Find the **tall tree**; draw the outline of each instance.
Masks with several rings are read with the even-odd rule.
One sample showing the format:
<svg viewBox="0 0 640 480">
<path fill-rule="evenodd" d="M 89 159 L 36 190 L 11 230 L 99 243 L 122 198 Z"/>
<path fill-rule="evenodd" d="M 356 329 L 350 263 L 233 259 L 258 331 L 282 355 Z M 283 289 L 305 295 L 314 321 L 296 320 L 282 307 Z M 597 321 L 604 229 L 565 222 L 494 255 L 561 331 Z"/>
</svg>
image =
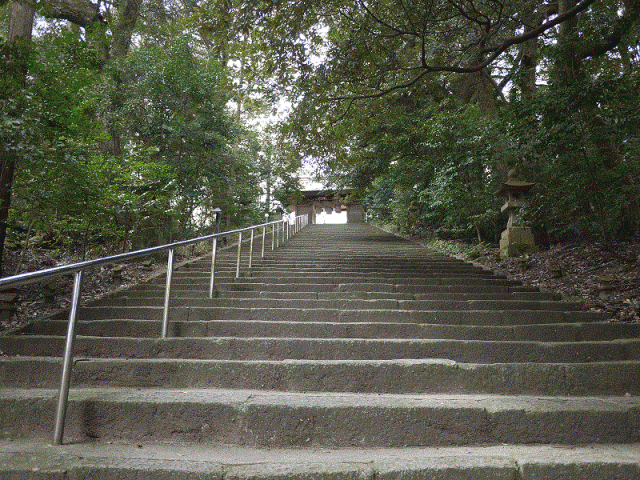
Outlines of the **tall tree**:
<svg viewBox="0 0 640 480">
<path fill-rule="evenodd" d="M 35 12 L 32 6 L 26 3 L 15 1 L 11 5 L 8 34 L 5 44 L 1 46 L 3 52 L 2 73 L 4 80 L 2 96 L 5 100 L 2 104 L 3 137 L 0 143 L 0 276 L 2 272 L 2 262 L 4 254 L 4 246 L 7 230 L 7 222 L 10 208 L 12 187 L 19 141 L 21 109 L 24 105 L 24 98 L 20 98 L 20 94 L 24 87 L 28 66 L 28 51 L 32 33 Z"/>
</svg>

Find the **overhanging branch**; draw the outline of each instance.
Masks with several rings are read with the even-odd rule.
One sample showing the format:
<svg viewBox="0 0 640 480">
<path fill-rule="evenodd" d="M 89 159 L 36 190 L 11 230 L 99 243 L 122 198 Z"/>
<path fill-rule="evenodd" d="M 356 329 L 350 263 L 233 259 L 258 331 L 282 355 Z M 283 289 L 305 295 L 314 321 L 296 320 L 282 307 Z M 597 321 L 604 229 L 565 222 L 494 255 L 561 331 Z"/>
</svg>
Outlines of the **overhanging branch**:
<svg viewBox="0 0 640 480">
<path fill-rule="evenodd" d="M 104 22 L 104 19 L 99 12 L 99 5 L 86 0 L 46 0 L 42 13 L 45 17 L 59 19 L 64 19 L 87 29 L 97 22 Z"/>
<path fill-rule="evenodd" d="M 497 45 L 487 47 L 480 50 L 480 54 L 491 54 L 482 61 L 474 65 L 469 66 L 449 65 L 431 65 L 424 63 L 419 67 L 415 67 L 423 71 L 413 79 L 408 82 L 390 87 L 381 91 L 372 94 L 339 96 L 330 98 L 331 101 L 354 100 L 362 100 L 378 98 L 382 97 L 396 90 L 407 88 L 413 86 L 427 74 L 440 72 L 447 73 L 452 73 L 469 74 L 478 72 L 484 69 L 492 63 L 501 55 L 511 47 L 520 44 L 538 37 L 550 29 L 574 17 L 591 6 L 597 0 L 583 0 L 573 8 L 547 22 L 544 22 L 534 29 L 521 35 L 514 36 Z"/>
</svg>

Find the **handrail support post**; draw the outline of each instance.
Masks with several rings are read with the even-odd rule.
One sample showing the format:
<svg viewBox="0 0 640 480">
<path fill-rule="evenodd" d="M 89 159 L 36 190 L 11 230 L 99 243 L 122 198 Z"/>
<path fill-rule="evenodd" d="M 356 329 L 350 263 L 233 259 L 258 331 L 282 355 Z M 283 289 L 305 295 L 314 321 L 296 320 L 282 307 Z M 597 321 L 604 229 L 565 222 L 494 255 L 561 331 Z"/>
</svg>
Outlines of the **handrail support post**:
<svg viewBox="0 0 640 480">
<path fill-rule="evenodd" d="M 57 446 L 62 445 L 64 430 L 64 426 L 68 402 L 68 398 L 73 360 L 73 351 L 75 340 L 77 314 L 81 291 L 81 287 L 85 270 L 81 270 L 74 273 L 74 281 L 65 347 L 62 374 L 57 406 L 53 439 L 53 445 Z"/>
<path fill-rule="evenodd" d="M 255 230 L 253 229 L 251 230 L 250 241 L 249 255 L 248 268 L 249 272 L 251 271 L 252 267 L 252 260 L 254 244 Z"/>
<path fill-rule="evenodd" d="M 272 225 L 271 239 L 272 241 L 271 249 L 272 251 L 275 249 L 275 245 L 276 225 L 274 222 Z"/>
<path fill-rule="evenodd" d="M 237 261 L 235 277 L 237 279 L 241 278 L 240 277 L 240 272 L 241 254 L 242 244 L 243 232 L 239 232 L 238 237 Z"/>
<path fill-rule="evenodd" d="M 209 290 L 209 298 L 212 299 L 214 295 L 215 281 L 215 269 L 216 265 L 217 245 L 217 237 L 214 237 L 212 241 L 212 249 L 211 266 L 211 270 Z"/>
<path fill-rule="evenodd" d="M 161 338 L 166 340 L 168 333 L 168 326 L 169 314 L 170 298 L 172 279 L 173 268 L 174 260 L 174 248 L 168 250 L 168 252 L 165 293 L 162 324 Z"/>
</svg>

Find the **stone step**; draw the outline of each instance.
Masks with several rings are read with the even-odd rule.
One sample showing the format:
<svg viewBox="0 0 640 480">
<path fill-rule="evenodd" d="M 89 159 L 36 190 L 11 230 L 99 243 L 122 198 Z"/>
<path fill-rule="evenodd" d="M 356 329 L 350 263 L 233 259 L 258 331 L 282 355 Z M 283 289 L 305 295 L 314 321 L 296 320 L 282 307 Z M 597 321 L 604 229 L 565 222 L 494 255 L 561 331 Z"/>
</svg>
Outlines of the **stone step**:
<svg viewBox="0 0 640 480">
<path fill-rule="evenodd" d="M 293 273 L 300 275 L 332 275 L 337 273 L 341 274 L 366 275 L 401 275 L 409 277 L 414 277 L 440 275 L 444 273 L 453 273 L 464 275 L 493 276 L 492 271 L 466 266 L 449 266 L 445 265 L 429 267 L 404 266 L 395 266 L 391 265 L 375 267 L 342 266 L 338 263 L 334 266 L 317 267 L 307 266 L 298 266 L 283 264 L 266 265 L 254 262 L 251 268 L 253 275 L 276 276 Z M 182 275 L 205 274 L 210 273 L 210 265 L 204 264 L 200 267 L 193 265 L 175 272 L 173 274 Z M 236 262 L 225 264 L 216 263 L 216 272 L 235 272 Z M 241 267 L 248 266 L 242 263 Z"/>
<path fill-rule="evenodd" d="M 425 261 L 418 256 L 410 261 L 401 262 L 390 260 L 373 262 L 364 260 L 365 261 L 346 262 L 342 260 L 319 262 L 292 262 L 280 257 L 271 261 L 258 258 L 254 256 L 252 262 L 252 269 L 267 271 L 296 271 L 341 272 L 346 271 L 364 273 L 371 273 L 382 272 L 391 273 L 400 271 L 410 273 L 428 273 L 442 271 L 455 271 L 472 272 L 480 274 L 489 274 L 490 270 L 463 262 L 453 262 L 449 260 L 433 261 Z M 211 260 L 208 256 L 184 265 L 181 270 L 188 271 L 209 272 L 211 267 Z M 234 271 L 237 265 L 237 257 L 224 259 L 216 258 L 216 268 L 225 271 Z M 248 256 L 241 259 L 241 266 L 248 266 Z"/>
<path fill-rule="evenodd" d="M 467 284 L 463 282 L 455 284 L 408 285 L 388 283 L 370 283 L 366 282 L 346 283 L 336 285 L 331 283 L 313 283 L 313 278 L 306 283 L 262 283 L 255 281 L 249 283 L 242 278 L 236 281 L 216 280 L 215 291 L 222 292 L 251 291 L 276 292 L 284 291 L 291 292 L 315 292 L 320 293 L 331 292 L 346 293 L 350 292 L 387 293 L 407 293 L 411 294 L 430 293 L 497 293 L 524 292 L 537 293 L 539 290 L 512 284 L 503 283 L 481 284 L 483 283 Z M 171 293 L 177 295 L 183 292 L 200 292 L 208 294 L 209 286 L 208 279 L 206 284 L 202 281 L 191 283 L 184 283 L 172 286 Z M 164 284 L 159 282 L 135 286 L 135 290 L 161 292 L 164 296 Z"/>
<path fill-rule="evenodd" d="M 395 338 L 479 340 L 500 341 L 530 341 L 561 342 L 600 341 L 640 337 L 640 324 L 599 322 L 531 325 L 503 325 L 499 326 L 477 325 L 442 325 L 386 322 L 382 323 L 366 322 L 334 323 L 325 322 L 250 321 L 233 320 L 217 320 L 213 321 L 182 321 L 169 323 L 169 336 L 174 337 L 252 337 L 333 338 L 364 338 L 368 339 Z M 78 322 L 77 335 L 108 337 L 159 337 L 160 323 L 156 320 L 94 320 Z M 23 329 L 21 334 L 66 336 L 67 320 L 43 320 L 31 324 Z"/>
<path fill-rule="evenodd" d="M 499 363 L 487 364 L 459 363 L 449 360 L 428 359 L 386 360 L 297 360 L 275 361 L 155 359 L 87 359 L 77 360 L 73 370 L 72 383 L 75 387 L 190 388 L 256 389 L 295 392 L 336 392 L 414 394 L 432 393 L 583 396 L 592 395 L 622 396 L 640 394 L 640 361 L 573 363 Z M 55 388 L 59 387 L 62 359 L 48 357 L 16 357 L 0 363 L 0 382 L 4 388 Z"/>
<path fill-rule="evenodd" d="M 457 284 L 478 285 L 510 285 L 509 281 L 505 279 L 491 276 L 484 277 L 472 276 L 459 276 L 405 277 L 401 275 L 391 276 L 356 276 L 347 276 L 340 274 L 328 275 L 300 275 L 295 274 L 269 277 L 263 276 L 241 276 L 242 282 L 247 283 L 269 283 L 271 279 L 276 279 L 280 282 L 284 280 L 289 284 L 301 283 L 326 284 L 345 284 L 354 283 L 416 285 L 453 285 Z M 175 285 L 199 283 L 207 286 L 210 277 L 202 275 L 192 275 L 190 276 L 178 276 L 172 281 Z M 156 277 L 152 282 L 164 284 L 165 280 L 163 277 Z M 220 276 L 216 277 L 223 280 L 232 278 L 232 276 Z"/>
<path fill-rule="evenodd" d="M 376 322 L 444 324 L 513 325 L 584 322 L 603 320 L 608 318 L 606 314 L 594 312 L 551 310 L 425 310 L 393 310 L 377 309 L 359 310 L 337 309 L 262 308 L 202 307 L 175 306 L 170 309 L 170 321 L 252 320 L 306 322 L 322 321 L 329 322 Z M 157 306 L 102 306 L 88 307 L 78 309 L 78 319 L 83 320 L 111 319 L 116 318 L 142 320 L 162 319 L 163 307 Z M 67 314 L 61 313 L 52 318 L 56 319 L 65 319 Z"/>
<path fill-rule="evenodd" d="M 265 251 L 265 257 L 261 257 L 259 252 L 254 248 L 253 263 L 257 265 L 301 267 L 317 267 L 322 268 L 336 266 L 340 268 L 345 267 L 363 268 L 377 267 L 388 268 L 392 266 L 419 268 L 459 266 L 474 269 L 484 269 L 484 267 L 445 255 L 435 255 L 427 249 L 417 249 L 410 255 L 405 255 L 397 249 L 393 250 L 379 250 L 374 248 L 359 254 L 342 252 L 338 253 L 334 252 L 326 255 L 316 249 L 311 249 L 301 253 L 294 249 L 287 246 L 273 252 L 269 250 Z M 232 248 L 225 251 L 219 251 L 216 256 L 216 263 L 220 265 L 235 266 L 237 259 L 237 249 Z M 195 258 L 187 262 L 185 266 L 209 268 L 212 255 L 208 253 L 198 258 Z M 241 262 L 248 262 L 249 257 L 248 250 L 243 248 Z M 347 259 L 359 259 L 357 263 L 346 264 Z"/>
<path fill-rule="evenodd" d="M 490 283 L 500 279 L 504 284 L 507 278 L 488 274 L 479 275 L 473 272 L 450 271 L 442 272 L 404 273 L 400 272 L 390 273 L 379 272 L 365 273 L 351 271 L 337 272 L 320 272 L 296 270 L 269 271 L 249 270 L 241 268 L 240 277 L 255 281 L 271 282 L 275 280 L 282 280 L 299 282 L 302 280 L 317 279 L 317 283 L 333 282 L 338 283 L 352 283 L 364 281 L 370 283 L 401 283 L 414 284 L 419 283 L 431 284 L 435 280 L 453 278 L 457 283 L 465 279 L 472 279 L 478 282 L 486 281 Z M 174 281 L 195 281 L 209 284 L 210 272 L 206 271 L 192 271 L 175 271 L 172 277 Z M 235 270 L 216 270 L 216 279 L 236 280 L 236 274 Z M 165 279 L 164 275 L 157 276 L 155 281 L 164 283 Z"/>
<path fill-rule="evenodd" d="M 158 339 L 123 337 L 87 337 L 79 336 L 76 340 L 75 349 L 77 357 L 166 358 L 235 360 L 285 360 L 289 359 L 332 360 L 444 359 L 472 363 L 520 363 L 524 362 L 547 363 L 573 363 L 640 360 L 640 339 L 620 339 L 613 341 L 560 342 L 490 341 L 444 339 L 364 339 L 286 338 L 269 337 L 255 338 L 239 338 L 227 337 Z M 65 337 L 26 335 L 10 337 L 0 337 L 0 349 L 6 356 L 62 356 Z"/>
<path fill-rule="evenodd" d="M 339 299 L 279 299 L 257 298 L 188 298 L 173 297 L 170 304 L 176 307 L 182 306 L 249 309 L 315 309 L 324 310 L 328 309 L 351 310 L 387 310 L 391 313 L 395 310 L 458 310 L 462 311 L 473 310 L 515 310 L 572 311 L 581 310 L 583 304 L 574 302 L 563 302 L 538 300 L 534 301 L 503 299 L 497 300 L 428 300 L 360 299 L 345 298 Z M 155 297 L 155 303 L 150 298 L 138 297 L 121 297 L 102 300 L 95 305 L 108 306 L 161 306 L 164 301 L 164 297 Z"/>
<path fill-rule="evenodd" d="M 521 444 L 548 444 L 635 443 L 640 441 L 640 399 L 636 397 L 584 397 L 434 394 L 426 395 L 273 392 L 260 390 L 178 389 L 144 389 L 120 388 L 71 389 L 65 432 L 70 441 L 144 441 L 241 445 L 255 447 L 359 448 Z M 57 391 L 47 389 L 7 389 L 0 390 L 0 428 L 5 438 L 31 438 L 50 436 Z"/>
<path fill-rule="evenodd" d="M 396 272 L 419 273 L 428 273 L 440 271 L 451 271 L 474 272 L 480 274 L 488 274 L 491 270 L 463 262 L 453 262 L 449 260 L 431 261 L 424 261 L 423 257 L 417 257 L 403 261 L 397 261 L 390 258 L 373 261 L 369 261 L 365 258 L 347 259 L 335 259 L 331 261 L 317 262 L 299 262 L 291 261 L 284 257 L 280 257 L 272 261 L 258 258 L 254 255 L 252 262 L 252 268 L 265 271 L 278 270 L 330 272 L 351 271 L 365 274 L 370 273 L 382 272 L 391 273 Z M 211 260 L 208 256 L 190 263 L 182 267 L 186 271 L 206 272 L 210 271 Z M 216 258 L 216 268 L 225 271 L 234 271 L 237 265 L 237 257 L 224 259 Z M 241 266 L 248 266 L 249 260 L 248 256 L 241 258 Z"/>
<path fill-rule="evenodd" d="M 333 480 L 357 479 L 364 480 L 420 479 L 437 480 L 536 480 L 547 479 L 580 480 L 596 479 L 637 480 L 640 476 L 640 447 L 635 444 L 620 444 L 577 446 L 549 445 L 520 445 L 401 448 L 271 449 L 199 444 L 182 445 L 174 444 L 169 445 L 137 442 L 132 444 L 77 443 L 54 449 L 44 441 L 22 440 L 0 441 L 0 478 L 9 480 L 84 480 L 88 479 L 117 480 L 127 479 L 146 480 L 238 480 L 242 479 L 265 480 L 298 480 L 302 479 Z"/>
<path fill-rule="evenodd" d="M 242 291 L 216 290 L 216 298 L 247 299 L 247 298 L 278 299 L 329 300 L 342 299 L 379 300 L 391 299 L 398 300 L 433 300 L 456 301 L 483 300 L 560 301 L 561 297 L 555 293 L 532 292 L 522 292 L 470 293 L 457 293 L 453 292 L 437 293 L 414 293 L 370 292 L 363 291 L 359 292 L 327 292 L 305 291 L 294 292 L 284 291 Z M 120 292 L 92 303 L 92 305 L 98 305 L 113 299 L 146 297 L 157 303 L 158 299 L 164 300 L 164 288 L 159 286 L 154 289 L 131 289 Z M 184 300 L 188 298 L 197 299 L 203 299 L 202 292 L 197 292 L 193 290 L 183 290 L 176 292 L 171 297 Z"/>
<path fill-rule="evenodd" d="M 549 295 L 364 225 L 311 226 L 272 253 L 267 245 L 265 258 L 254 257 L 253 271 L 247 272 L 248 248 L 243 246 L 241 278 L 235 280 L 236 248 L 218 251 L 215 298 L 208 299 L 210 256 L 186 263 L 174 272 L 168 339 L 159 339 L 165 278 L 160 274 L 150 283 L 81 308 L 64 446 L 46 449 L 58 453 L 44 477 L 38 446 L 24 452 L 13 448 L 50 439 L 68 313 L 37 322 L 17 335 L 0 337 L 0 437 L 12 442 L 0 442 L 0 478 L 88 478 L 210 478 L 210 463 L 201 464 L 195 451 L 206 452 L 205 462 L 213 462 L 222 447 L 253 455 L 250 465 L 224 453 L 213 479 L 248 479 L 358 478 L 436 480 L 578 478 L 640 478 L 640 348 L 640 325 L 606 322 L 608 314 L 582 311 Z M 64 456 L 78 447 L 103 448 L 101 465 L 94 466 L 88 455 Z M 294 465 L 268 463 L 286 454 L 294 451 Z M 126 448 L 130 456 L 108 455 L 106 447 Z M 328 472 L 316 462 L 326 457 Z M 534 455 L 557 453 L 548 460 Z M 189 466 L 178 456 L 194 459 Z"/>
</svg>

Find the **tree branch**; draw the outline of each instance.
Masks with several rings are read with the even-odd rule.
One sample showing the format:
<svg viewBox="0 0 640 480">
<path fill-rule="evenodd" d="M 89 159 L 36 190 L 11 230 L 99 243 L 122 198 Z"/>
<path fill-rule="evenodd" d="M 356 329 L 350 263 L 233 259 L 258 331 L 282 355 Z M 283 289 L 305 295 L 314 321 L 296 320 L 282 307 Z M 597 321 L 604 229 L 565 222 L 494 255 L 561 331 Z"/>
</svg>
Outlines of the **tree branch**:
<svg viewBox="0 0 640 480">
<path fill-rule="evenodd" d="M 412 32 L 400 29 L 384 21 L 373 13 L 366 4 L 363 0 L 360 0 L 358 3 L 362 6 L 370 17 L 376 22 L 392 31 L 393 31 L 400 35 L 411 35 L 414 33 Z"/>
<path fill-rule="evenodd" d="M 428 70 L 423 70 L 419 75 L 409 82 L 391 87 L 375 94 L 363 95 L 330 97 L 329 99 L 330 101 L 351 100 L 359 100 L 379 98 L 384 96 L 396 90 L 401 89 L 408 88 L 412 86 L 418 82 L 422 78 L 427 74 L 430 73 Z"/>
<path fill-rule="evenodd" d="M 46 0 L 45 6 L 42 13 L 45 17 L 59 19 L 64 19 L 82 27 L 87 28 L 91 27 L 95 22 L 104 22 L 104 19 L 99 12 L 99 5 L 86 0 Z"/>
<path fill-rule="evenodd" d="M 348 113 L 353 105 L 355 101 L 355 99 L 350 99 L 349 103 L 344 111 L 339 117 L 332 121 L 331 122 L 332 126 L 340 122 Z"/>
<path fill-rule="evenodd" d="M 467 74 L 479 72 L 488 66 L 493 62 L 502 54 L 512 46 L 520 44 L 538 37 L 550 29 L 574 17 L 585 10 L 597 0 L 583 0 L 573 8 L 558 16 L 551 20 L 542 23 L 537 27 L 526 33 L 509 38 L 498 45 L 487 47 L 480 50 L 479 54 L 492 53 L 484 60 L 474 65 L 468 67 L 453 65 L 429 65 L 424 62 L 421 66 L 422 72 L 409 82 L 393 86 L 376 93 L 361 95 L 352 95 L 332 97 L 329 100 L 333 101 L 369 99 L 380 98 L 396 90 L 407 88 L 413 86 L 429 73 L 436 73 L 441 72 Z"/>
<path fill-rule="evenodd" d="M 597 0 L 585 0 L 573 8 L 551 20 L 543 23 L 539 26 L 531 31 L 521 35 L 512 37 L 499 45 L 483 49 L 481 53 L 495 52 L 490 58 L 492 62 L 498 56 L 511 46 L 519 44 L 538 37 L 549 29 L 566 21 L 574 17 L 578 14 L 585 10 Z M 487 63 L 479 68 L 483 68 L 489 64 Z"/>
<path fill-rule="evenodd" d="M 623 15 L 618 20 L 614 26 L 613 31 L 601 41 L 580 53 L 583 58 L 595 57 L 607 53 L 618 45 L 624 35 L 630 31 L 630 30 L 639 19 L 640 15 L 640 1 L 635 0 L 625 2 L 626 7 Z"/>
</svg>

